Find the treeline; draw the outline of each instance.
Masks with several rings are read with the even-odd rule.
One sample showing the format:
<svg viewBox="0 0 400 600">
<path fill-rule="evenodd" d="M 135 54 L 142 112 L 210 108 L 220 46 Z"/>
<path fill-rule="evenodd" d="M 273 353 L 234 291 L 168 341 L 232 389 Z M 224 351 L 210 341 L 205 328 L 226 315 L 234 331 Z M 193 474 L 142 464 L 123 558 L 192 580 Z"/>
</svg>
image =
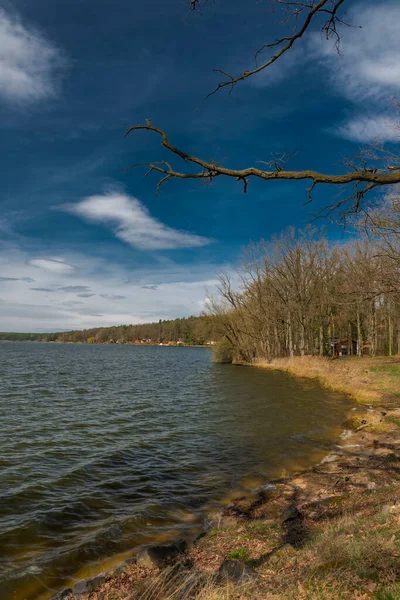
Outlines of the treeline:
<svg viewBox="0 0 400 600">
<path fill-rule="evenodd" d="M 42 339 L 45 334 L 37 333 L 30 333 L 8 332 L 0 332 L 0 341 L 38 341 Z"/>
<path fill-rule="evenodd" d="M 70 343 L 110 343 L 127 344 L 131 343 L 152 344 L 170 344 L 203 345 L 214 341 L 217 334 L 215 326 L 215 319 L 211 316 L 204 316 L 196 317 L 192 316 L 188 318 L 169 320 L 162 320 L 152 323 L 95 328 L 83 330 L 42 334 L 0 333 L 0 340 L 57 342 Z"/>
<path fill-rule="evenodd" d="M 400 353 L 400 255 L 393 239 L 360 237 L 355 241 L 340 245 L 332 245 L 314 230 L 310 228 L 299 233 L 292 229 L 270 242 L 261 241 L 247 249 L 244 264 L 233 280 L 224 274 L 220 279 L 220 297 L 213 300 L 212 311 L 216 318 L 218 331 L 225 341 L 217 348 L 217 359 L 249 362 L 259 359 L 300 355 L 368 355 Z"/>
</svg>

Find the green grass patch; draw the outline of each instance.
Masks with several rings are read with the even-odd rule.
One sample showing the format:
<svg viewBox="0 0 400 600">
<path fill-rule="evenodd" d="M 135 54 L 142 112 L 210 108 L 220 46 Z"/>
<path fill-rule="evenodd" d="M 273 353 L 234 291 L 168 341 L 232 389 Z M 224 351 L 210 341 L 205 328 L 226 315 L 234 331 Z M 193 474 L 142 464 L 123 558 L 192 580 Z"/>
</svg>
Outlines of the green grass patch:
<svg viewBox="0 0 400 600">
<path fill-rule="evenodd" d="M 400 378 L 400 365 L 392 365 L 388 364 L 390 365 L 384 365 L 369 367 L 369 371 L 376 373 L 380 373 L 394 377 Z"/>
<path fill-rule="evenodd" d="M 248 559 L 249 553 L 248 549 L 241 547 L 243 548 L 238 548 L 231 551 L 228 556 L 228 559 L 233 560 L 242 560 L 244 561 Z"/>
</svg>

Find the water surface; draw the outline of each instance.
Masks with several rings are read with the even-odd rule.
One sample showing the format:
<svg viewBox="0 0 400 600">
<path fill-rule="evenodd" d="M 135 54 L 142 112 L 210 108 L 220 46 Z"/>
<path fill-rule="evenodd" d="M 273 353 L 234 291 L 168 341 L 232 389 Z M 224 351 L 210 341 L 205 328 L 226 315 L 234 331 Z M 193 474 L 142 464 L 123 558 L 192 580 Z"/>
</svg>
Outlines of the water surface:
<svg viewBox="0 0 400 600">
<path fill-rule="evenodd" d="M 45 599 L 74 580 L 104 567 L 110 557 L 122 555 L 141 544 L 190 534 L 203 521 L 205 509 L 229 496 L 230 491 L 241 489 L 308 465 L 322 456 L 337 433 L 350 402 L 341 396 L 323 389 L 315 382 L 297 380 L 283 373 L 211 363 L 211 352 L 203 348 L 185 348 L 18 343 L 0 343 L 0 587 L 2 600 Z"/>
</svg>

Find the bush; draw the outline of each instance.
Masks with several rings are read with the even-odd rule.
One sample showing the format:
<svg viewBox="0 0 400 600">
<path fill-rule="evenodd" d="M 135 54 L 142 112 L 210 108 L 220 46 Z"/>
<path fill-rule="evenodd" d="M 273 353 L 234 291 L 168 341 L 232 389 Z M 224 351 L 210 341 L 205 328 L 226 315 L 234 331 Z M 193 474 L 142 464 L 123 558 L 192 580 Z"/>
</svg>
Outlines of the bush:
<svg viewBox="0 0 400 600">
<path fill-rule="evenodd" d="M 227 338 L 223 336 L 213 347 L 213 362 L 218 363 L 232 363 L 233 357 L 233 348 L 231 344 Z"/>
</svg>

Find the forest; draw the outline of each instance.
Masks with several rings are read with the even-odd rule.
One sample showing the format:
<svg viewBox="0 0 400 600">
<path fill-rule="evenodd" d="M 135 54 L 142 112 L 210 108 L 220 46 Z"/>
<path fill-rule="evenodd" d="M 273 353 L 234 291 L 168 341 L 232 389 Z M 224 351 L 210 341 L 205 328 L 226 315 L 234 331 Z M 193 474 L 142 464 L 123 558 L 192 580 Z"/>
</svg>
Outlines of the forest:
<svg viewBox="0 0 400 600">
<path fill-rule="evenodd" d="M 316 229 L 307 226 L 302 232 L 290 229 L 268 242 L 263 240 L 249 246 L 245 252 L 243 262 L 235 275 L 221 274 L 218 294 L 212 301 L 211 310 L 216 319 L 218 332 L 223 339 L 216 351 L 217 359 L 221 361 L 249 362 L 287 356 L 322 355 L 340 356 L 345 355 L 387 355 L 400 354 L 400 295 L 399 198 L 391 197 L 357 221 L 352 232 L 347 235 L 347 241 L 331 243 Z"/>
<path fill-rule="evenodd" d="M 216 334 L 213 316 L 206 316 L 181 318 L 171 320 L 160 320 L 154 323 L 149 323 L 96 328 L 64 332 L 44 333 L 0 333 L 0 340 L 56 342 L 67 343 L 110 343 L 127 344 L 131 343 L 142 344 L 161 344 L 204 345 L 213 341 Z"/>
</svg>

